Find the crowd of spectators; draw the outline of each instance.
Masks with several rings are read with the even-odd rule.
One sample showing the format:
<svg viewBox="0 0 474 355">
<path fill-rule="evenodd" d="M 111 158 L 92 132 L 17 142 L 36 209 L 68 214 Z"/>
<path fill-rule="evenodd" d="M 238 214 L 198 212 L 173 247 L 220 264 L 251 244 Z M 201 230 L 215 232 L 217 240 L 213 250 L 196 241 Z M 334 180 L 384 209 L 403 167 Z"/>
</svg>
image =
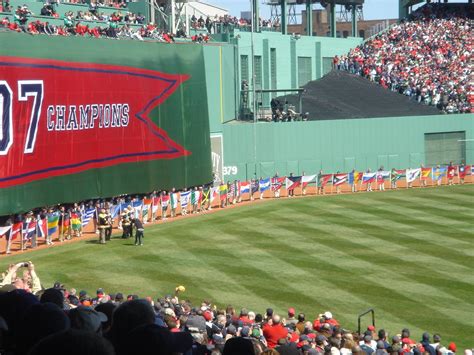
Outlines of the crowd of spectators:
<svg viewBox="0 0 474 355">
<path fill-rule="evenodd" d="M 10 265 L 0 284 L 0 353 L 5 354 L 55 354 L 60 352 L 71 355 L 79 354 L 158 355 L 182 353 L 188 355 L 250 355 L 271 354 L 305 355 L 310 354 L 345 355 L 351 354 L 366 355 L 422 355 L 455 355 L 456 343 L 446 341 L 438 334 L 423 333 L 420 342 L 412 338 L 409 329 L 403 329 L 399 334 L 389 335 L 387 331 L 370 325 L 360 334 L 342 327 L 329 310 L 312 318 L 289 307 L 287 314 L 280 316 L 269 307 L 262 314 L 242 307 L 238 312 L 234 307 L 219 308 L 208 299 L 197 305 L 180 297 L 185 291 L 185 286 L 177 286 L 173 294 L 155 299 L 151 296 L 141 297 L 135 294 L 107 293 L 102 287 L 92 294 L 84 290 L 78 291 L 57 282 L 50 288 L 43 288 L 34 266 L 30 261 Z M 472 349 L 466 349 L 464 355 L 472 355 Z"/>
<path fill-rule="evenodd" d="M 71 36 L 75 35 L 95 37 L 98 38 L 102 37 L 119 39 L 124 38 L 134 39 L 138 40 L 151 39 L 169 43 L 174 42 L 174 36 L 170 33 L 161 30 L 153 23 L 144 24 L 145 18 L 141 13 L 135 14 L 129 12 L 122 14 L 120 10 L 109 15 L 100 12 L 91 4 L 88 11 L 79 11 L 75 14 L 71 11 L 65 13 L 63 18 L 63 25 L 57 25 L 38 19 L 30 22 L 30 18 L 33 14 L 26 5 L 18 6 L 13 17 L 13 21 L 7 16 L 0 20 L 0 29 L 3 28 L 18 32 L 23 32 L 35 35 L 40 34 L 64 36 Z M 41 16 L 51 16 L 56 18 L 60 18 L 51 4 L 45 4 L 41 11 Z M 103 26 L 97 26 L 95 22 L 104 22 Z M 131 25 L 140 25 L 140 27 L 134 26 Z"/>
<path fill-rule="evenodd" d="M 217 15 L 213 18 L 207 16 L 205 20 L 201 15 L 198 19 L 194 14 L 191 18 L 191 27 L 195 29 L 206 29 L 208 33 L 213 33 L 217 32 L 216 26 L 221 25 L 225 28 L 231 26 L 238 28 L 250 28 L 252 24 L 250 19 L 240 18 L 235 17 L 230 15 L 220 16 Z M 260 18 L 259 24 L 261 28 L 270 28 L 279 27 L 279 23 L 273 23 L 269 20 L 264 19 Z"/>
<path fill-rule="evenodd" d="M 473 18 L 473 6 L 453 6 L 449 4 L 427 4 L 412 14 L 410 19 L 392 27 L 350 51 L 348 55 L 334 58 L 334 66 L 339 69 L 363 76 L 383 87 L 410 97 L 421 103 L 435 106 L 446 113 L 463 113 L 474 112 L 474 88 L 472 66 L 474 47 L 471 22 Z"/>
</svg>

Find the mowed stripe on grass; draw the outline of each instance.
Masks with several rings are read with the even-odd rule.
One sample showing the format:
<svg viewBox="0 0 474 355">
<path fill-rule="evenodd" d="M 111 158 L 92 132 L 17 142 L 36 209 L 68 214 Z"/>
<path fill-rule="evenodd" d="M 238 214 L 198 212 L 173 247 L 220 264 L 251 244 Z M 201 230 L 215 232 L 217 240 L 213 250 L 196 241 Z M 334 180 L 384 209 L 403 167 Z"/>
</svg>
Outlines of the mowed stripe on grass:
<svg viewBox="0 0 474 355">
<path fill-rule="evenodd" d="M 132 240 L 115 239 L 104 247 L 91 240 L 4 258 L 5 264 L 27 259 L 35 263 L 44 285 L 50 285 L 58 279 L 69 287 L 88 290 L 92 295 L 97 287 L 104 287 L 107 291 L 156 297 L 172 292 L 176 285 L 183 284 L 187 289 L 184 296 L 197 304 L 204 298 L 211 299 L 220 306 L 231 304 L 238 308 L 244 306 L 262 313 L 269 306 L 284 314 L 290 305 L 312 320 L 319 313 L 330 309 L 346 328 L 355 329 L 358 314 L 370 307 L 375 308 L 377 326 L 386 328 L 392 334 L 399 333 L 403 327 L 409 327 L 417 340 L 423 331 L 439 332 L 446 341 L 454 341 L 461 347 L 473 346 L 472 337 L 474 330 L 474 242 L 474 185 L 459 186 L 305 198 L 273 200 L 172 222 L 147 227 L 144 247 L 135 247 Z"/>
</svg>

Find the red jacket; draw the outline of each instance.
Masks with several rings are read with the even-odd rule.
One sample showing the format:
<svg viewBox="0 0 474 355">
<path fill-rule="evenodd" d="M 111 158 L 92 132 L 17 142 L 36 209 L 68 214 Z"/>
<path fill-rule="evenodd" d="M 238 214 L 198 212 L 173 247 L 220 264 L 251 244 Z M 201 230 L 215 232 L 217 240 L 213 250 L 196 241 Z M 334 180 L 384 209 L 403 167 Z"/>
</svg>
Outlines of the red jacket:
<svg viewBox="0 0 474 355">
<path fill-rule="evenodd" d="M 288 333 L 288 330 L 280 324 L 274 325 L 270 325 L 266 324 L 263 328 L 263 334 L 266 340 L 267 340 L 268 346 L 269 348 L 273 348 L 277 346 L 278 345 L 278 341 L 282 338 L 286 338 Z"/>
</svg>

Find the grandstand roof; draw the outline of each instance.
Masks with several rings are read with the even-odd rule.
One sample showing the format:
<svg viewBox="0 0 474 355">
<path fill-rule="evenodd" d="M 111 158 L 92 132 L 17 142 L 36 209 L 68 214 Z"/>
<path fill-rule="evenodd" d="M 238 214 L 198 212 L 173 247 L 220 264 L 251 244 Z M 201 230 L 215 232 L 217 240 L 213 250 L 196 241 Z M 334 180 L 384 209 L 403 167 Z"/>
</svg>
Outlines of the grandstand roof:
<svg viewBox="0 0 474 355">
<path fill-rule="evenodd" d="M 388 90 L 361 77 L 344 71 L 332 71 L 321 79 L 310 82 L 303 87 L 305 91 L 302 96 L 303 102 L 303 112 L 309 112 L 309 120 L 320 120 L 365 118 L 388 117 L 433 115 L 439 115 L 440 111 L 434 107 L 421 104 L 409 99 L 405 96 Z M 289 95 L 278 98 L 283 101 L 287 99 L 289 103 L 298 107 L 298 97 L 293 95 Z"/>
</svg>

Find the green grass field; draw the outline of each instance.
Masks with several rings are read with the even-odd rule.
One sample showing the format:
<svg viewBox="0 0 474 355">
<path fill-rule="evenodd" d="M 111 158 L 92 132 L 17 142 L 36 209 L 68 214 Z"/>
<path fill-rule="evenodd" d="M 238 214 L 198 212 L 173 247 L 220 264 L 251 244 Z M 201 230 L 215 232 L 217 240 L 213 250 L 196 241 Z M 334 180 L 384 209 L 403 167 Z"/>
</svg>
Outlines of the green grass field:
<svg viewBox="0 0 474 355">
<path fill-rule="evenodd" d="M 92 295 L 99 286 L 110 292 L 137 293 L 141 296 L 157 297 L 171 292 L 179 284 L 186 286 L 185 297 L 196 303 L 205 298 L 212 300 L 220 306 L 231 304 L 238 308 L 245 306 L 257 312 L 264 312 L 269 305 L 282 314 L 291 306 L 312 320 L 319 313 L 330 310 L 345 328 L 356 329 L 357 315 L 368 308 L 375 308 L 377 328 L 384 327 L 391 334 L 399 333 L 404 326 L 409 328 L 418 341 L 423 331 L 440 332 L 444 344 L 454 340 L 459 347 L 474 346 L 474 185 L 319 197 L 273 200 L 172 222 L 146 227 L 144 247 L 135 247 L 132 240 L 114 239 L 104 247 L 91 240 L 36 251 L 28 254 L 2 258 L 3 265 L 26 259 L 34 261 L 45 287 L 58 280 L 70 287 L 88 290 Z"/>
</svg>

